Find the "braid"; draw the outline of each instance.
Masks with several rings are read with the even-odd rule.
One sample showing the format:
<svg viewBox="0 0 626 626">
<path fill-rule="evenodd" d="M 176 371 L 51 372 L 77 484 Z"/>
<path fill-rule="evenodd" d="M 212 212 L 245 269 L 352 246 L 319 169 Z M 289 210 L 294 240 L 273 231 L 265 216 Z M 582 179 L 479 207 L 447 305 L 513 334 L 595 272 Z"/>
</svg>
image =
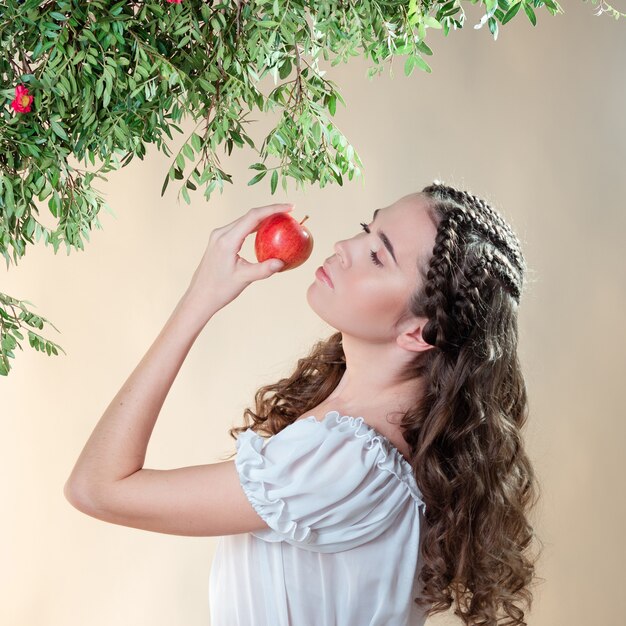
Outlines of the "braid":
<svg viewBox="0 0 626 626">
<path fill-rule="evenodd" d="M 485 280 L 489 274 L 489 260 L 486 254 L 475 258 L 474 262 L 463 276 L 463 280 L 461 280 L 457 291 L 453 308 L 454 315 L 460 324 L 467 326 L 474 324 L 479 317 L 479 311 L 481 296 L 481 287 Z"/>
<path fill-rule="evenodd" d="M 471 198 L 472 204 L 477 210 L 478 215 L 481 213 L 487 217 L 487 221 L 479 220 L 488 226 L 491 225 L 496 234 L 494 238 L 494 242 L 499 249 L 512 260 L 521 275 L 526 270 L 526 264 L 521 250 L 521 246 L 511 227 L 507 224 L 503 217 L 483 200 L 475 196 L 467 194 Z"/>
<path fill-rule="evenodd" d="M 447 231 L 448 225 L 454 228 L 462 228 L 464 232 L 459 232 L 456 238 L 449 233 L 445 234 L 445 240 L 450 241 L 465 238 L 473 231 L 482 234 L 493 247 L 494 252 L 488 256 L 489 261 L 487 267 L 493 277 L 499 280 L 518 304 L 521 295 L 523 276 L 526 266 L 519 241 L 503 217 L 483 200 L 465 191 L 436 182 L 424 188 L 423 191 L 438 198 L 450 199 L 454 202 L 446 207 L 446 216 L 442 222 L 443 231 Z M 438 256 L 436 246 L 432 256 Z"/>
<path fill-rule="evenodd" d="M 442 195 L 451 197 L 459 206 L 465 209 L 464 213 L 469 214 L 486 236 L 490 238 L 495 245 L 502 246 L 504 252 L 521 258 L 521 249 L 513 232 L 502 216 L 482 199 L 466 191 L 437 183 L 426 189 L 439 191 Z M 518 267 L 522 266 L 523 262 L 518 262 Z"/>
<path fill-rule="evenodd" d="M 455 291 L 453 281 L 456 273 L 453 269 L 458 259 L 460 224 L 462 220 L 452 210 L 443 219 L 438 228 L 432 255 L 426 277 L 424 292 L 426 297 L 425 306 L 426 314 L 431 321 L 427 324 L 423 330 L 424 337 L 428 342 L 445 350 L 456 347 L 456 343 L 452 340 L 455 325 L 452 317 L 446 313 L 450 310 Z"/>
<path fill-rule="evenodd" d="M 510 262 L 510 259 L 496 250 L 492 252 L 488 251 L 484 254 L 489 257 L 488 261 L 488 265 L 490 272 L 498 277 L 508 288 L 518 304 L 521 294 L 521 287 L 518 280 L 516 280 L 515 271 Z"/>
</svg>

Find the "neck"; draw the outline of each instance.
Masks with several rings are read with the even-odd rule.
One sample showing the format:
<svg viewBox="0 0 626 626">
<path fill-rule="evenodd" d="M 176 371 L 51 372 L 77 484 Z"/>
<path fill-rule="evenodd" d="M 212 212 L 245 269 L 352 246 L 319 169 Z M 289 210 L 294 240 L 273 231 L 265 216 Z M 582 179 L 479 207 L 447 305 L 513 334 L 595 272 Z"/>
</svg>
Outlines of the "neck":
<svg viewBox="0 0 626 626">
<path fill-rule="evenodd" d="M 402 381 L 401 375 L 404 370 L 416 356 L 415 352 L 402 347 L 390 337 L 381 337 L 379 341 L 366 341 L 362 338 L 342 333 L 342 343 L 346 364 L 346 368 L 340 380 L 323 404 L 346 415 L 363 416 L 372 424 L 386 422 L 389 414 L 403 414 L 420 404 L 424 395 L 424 380 L 417 378 Z"/>
</svg>

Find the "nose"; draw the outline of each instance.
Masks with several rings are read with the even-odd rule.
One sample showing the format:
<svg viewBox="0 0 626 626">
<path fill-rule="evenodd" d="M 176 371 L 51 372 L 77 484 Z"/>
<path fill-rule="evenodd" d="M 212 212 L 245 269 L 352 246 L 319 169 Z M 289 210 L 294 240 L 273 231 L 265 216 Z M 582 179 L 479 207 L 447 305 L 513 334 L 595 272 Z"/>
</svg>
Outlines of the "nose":
<svg viewBox="0 0 626 626">
<path fill-rule="evenodd" d="M 344 268 L 346 267 L 346 261 L 347 259 L 345 251 L 344 242 L 346 240 L 340 240 L 334 244 L 333 248 L 335 252 L 337 257 L 338 257 L 340 266 Z"/>
</svg>

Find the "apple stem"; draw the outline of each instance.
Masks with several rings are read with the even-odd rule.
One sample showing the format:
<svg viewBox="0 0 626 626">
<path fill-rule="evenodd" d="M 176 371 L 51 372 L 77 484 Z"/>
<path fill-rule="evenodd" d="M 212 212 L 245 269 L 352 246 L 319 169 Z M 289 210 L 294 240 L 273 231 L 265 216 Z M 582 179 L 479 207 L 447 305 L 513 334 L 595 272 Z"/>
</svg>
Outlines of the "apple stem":
<svg viewBox="0 0 626 626">
<path fill-rule="evenodd" d="M 310 216 L 306 215 L 300 223 L 300 225 L 304 223 L 308 218 Z"/>
</svg>

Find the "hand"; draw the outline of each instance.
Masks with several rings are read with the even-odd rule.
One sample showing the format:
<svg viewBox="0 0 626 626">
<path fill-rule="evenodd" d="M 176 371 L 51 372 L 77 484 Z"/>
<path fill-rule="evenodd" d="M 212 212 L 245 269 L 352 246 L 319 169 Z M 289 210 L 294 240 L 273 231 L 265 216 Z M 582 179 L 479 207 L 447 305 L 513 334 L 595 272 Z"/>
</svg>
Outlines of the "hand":
<svg viewBox="0 0 626 626">
<path fill-rule="evenodd" d="M 281 260 L 278 268 L 272 267 L 276 259 L 268 259 L 261 263 L 250 263 L 238 254 L 246 237 L 257 230 L 263 220 L 274 213 L 291 211 L 294 204 L 273 204 L 250 209 L 246 214 L 227 225 L 217 228 L 211 232 L 206 250 L 191 280 L 187 293 L 196 303 L 196 306 L 206 307 L 208 315 L 222 308 L 232 301 L 252 282 L 266 278 L 280 270 L 284 264 Z"/>
</svg>

